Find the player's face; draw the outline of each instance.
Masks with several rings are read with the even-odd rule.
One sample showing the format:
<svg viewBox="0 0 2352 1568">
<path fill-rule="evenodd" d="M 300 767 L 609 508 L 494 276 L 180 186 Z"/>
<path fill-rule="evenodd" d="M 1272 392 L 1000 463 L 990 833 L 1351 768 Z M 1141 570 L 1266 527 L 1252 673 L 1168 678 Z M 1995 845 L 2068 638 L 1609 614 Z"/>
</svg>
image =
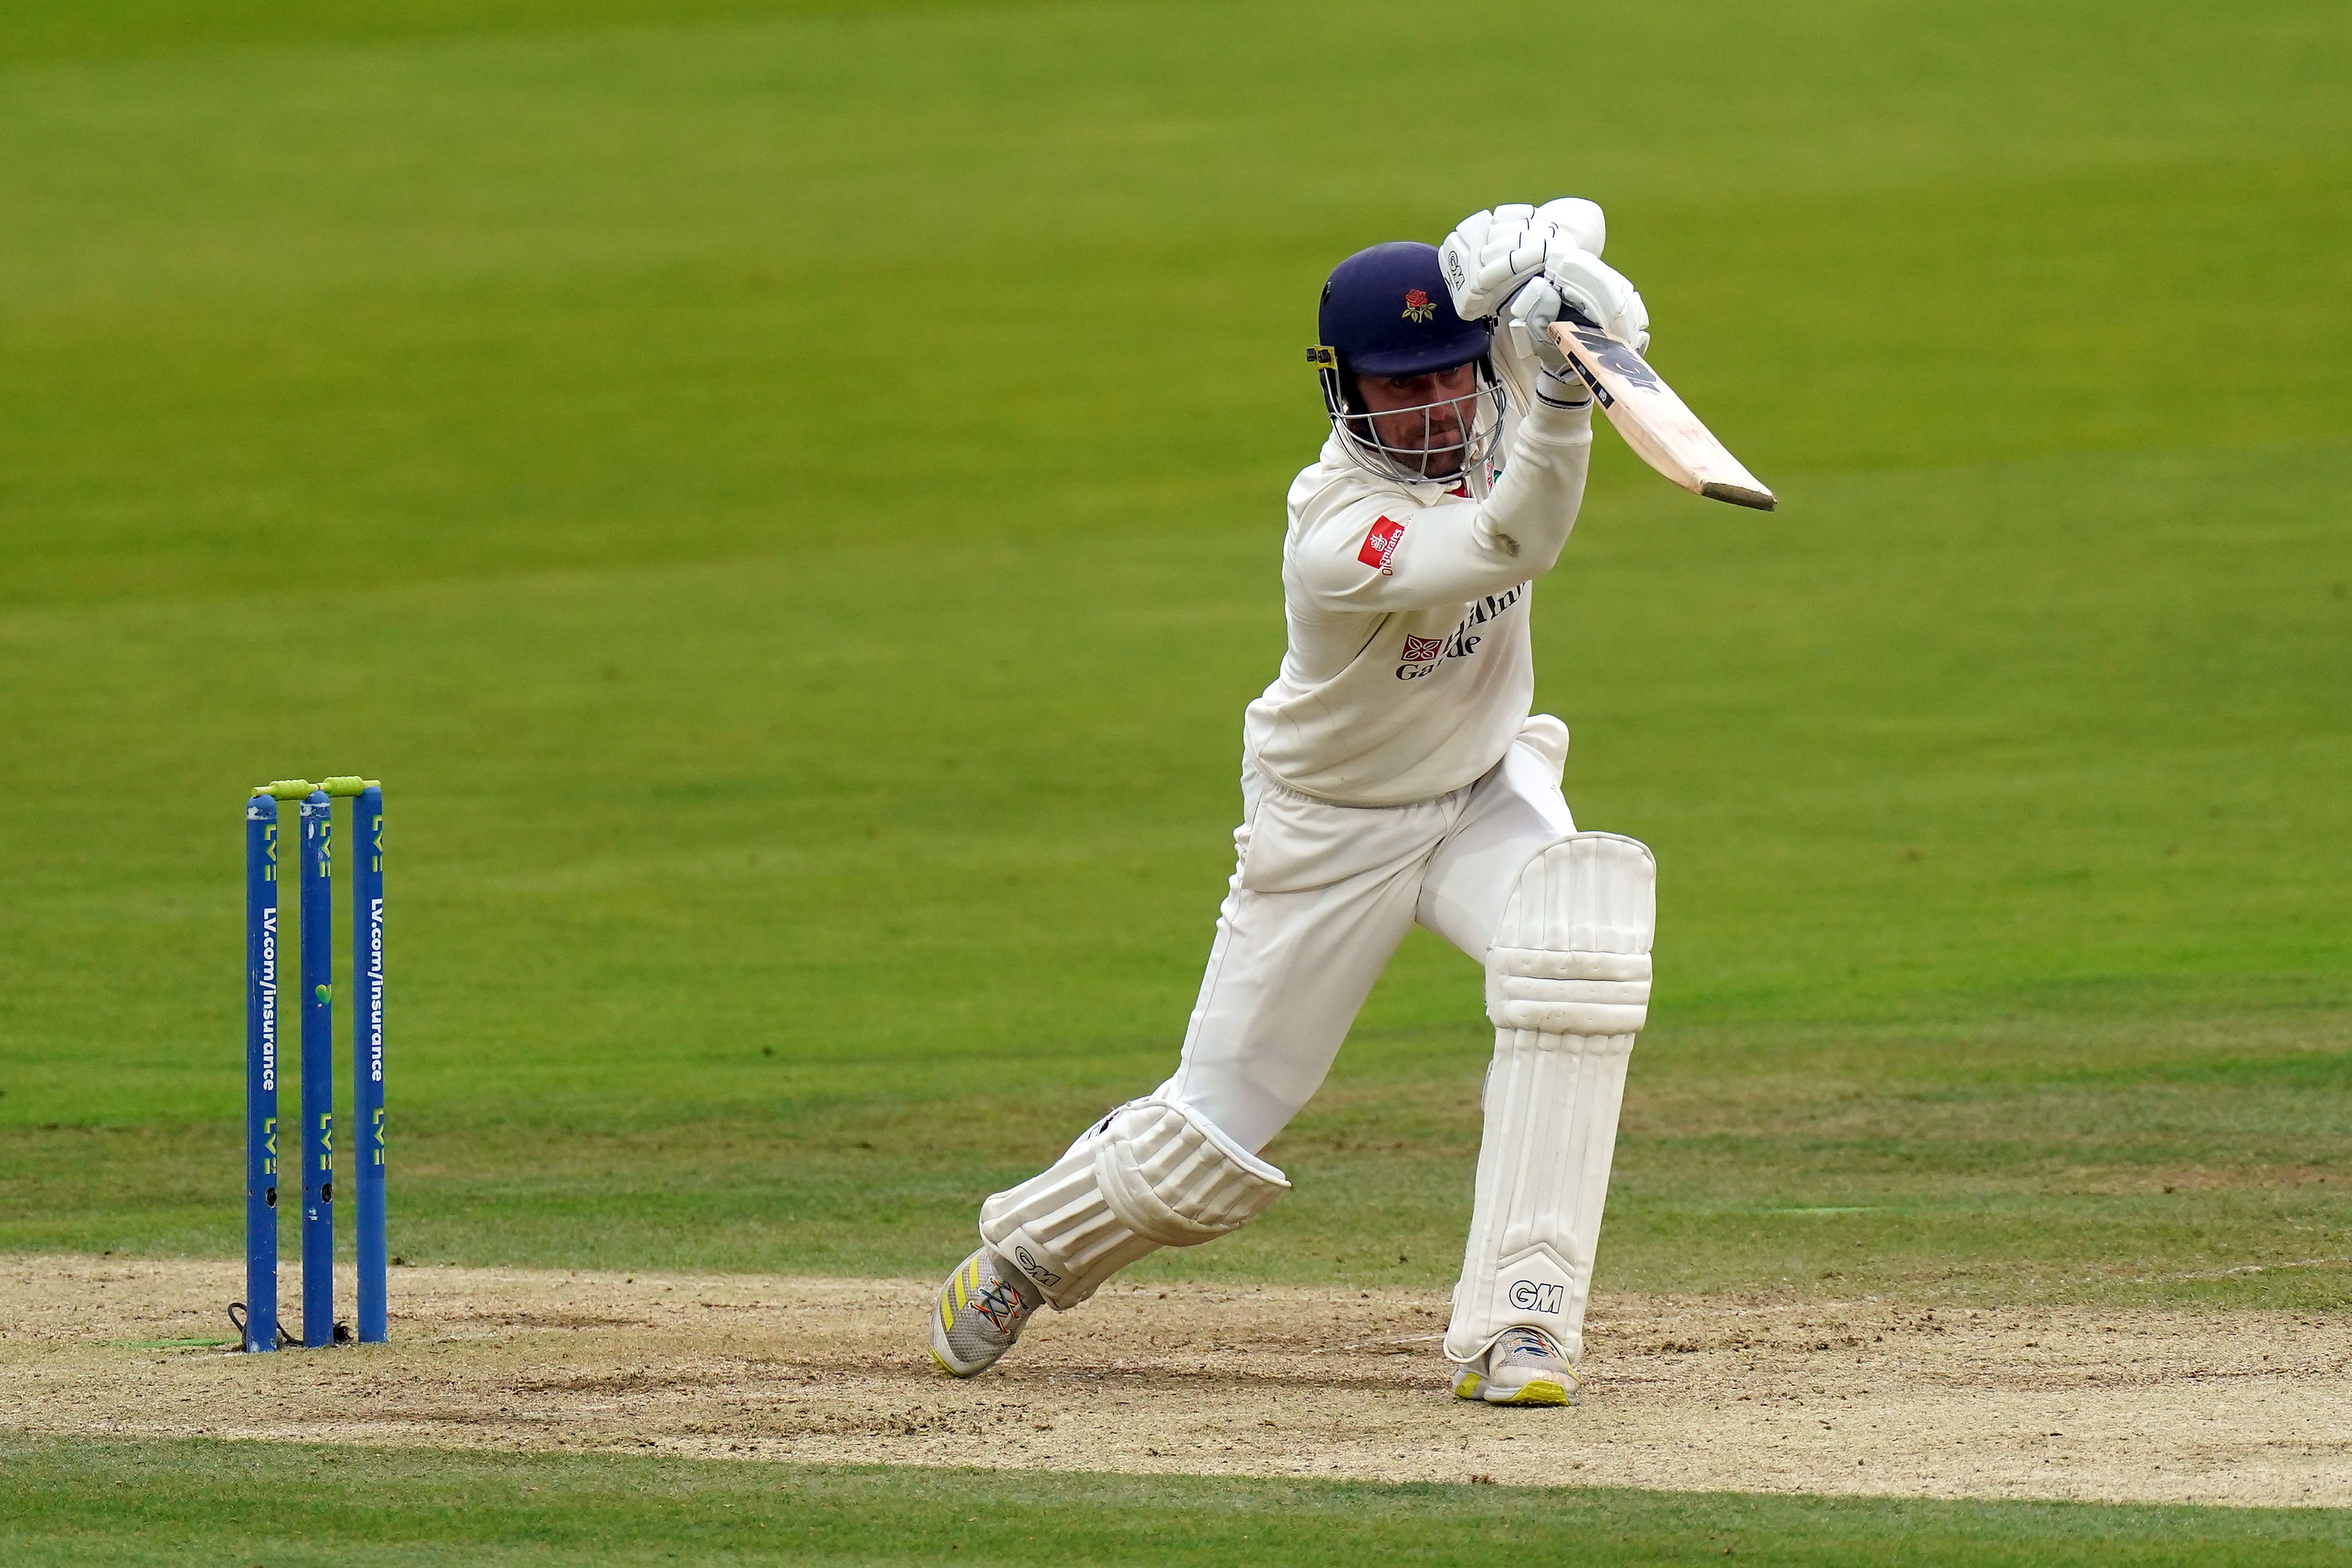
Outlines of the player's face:
<svg viewBox="0 0 2352 1568">
<path fill-rule="evenodd" d="M 1431 478 L 1457 475 L 1477 402 L 1477 370 L 1475 362 L 1414 377 L 1360 377 L 1358 389 L 1372 416 L 1370 421 L 1377 440 L 1394 453 L 1422 453 L 1421 472 Z"/>
</svg>

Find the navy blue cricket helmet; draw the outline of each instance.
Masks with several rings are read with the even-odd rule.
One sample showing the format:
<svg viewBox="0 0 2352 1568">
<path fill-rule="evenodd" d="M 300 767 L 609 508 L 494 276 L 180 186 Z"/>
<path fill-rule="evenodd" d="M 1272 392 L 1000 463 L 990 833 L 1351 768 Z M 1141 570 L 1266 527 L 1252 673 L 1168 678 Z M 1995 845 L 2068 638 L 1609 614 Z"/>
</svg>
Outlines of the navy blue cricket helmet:
<svg viewBox="0 0 2352 1568">
<path fill-rule="evenodd" d="M 1346 259 L 1332 273 L 1323 287 L 1318 319 L 1319 344 L 1336 351 L 1339 370 L 1350 375 L 1412 376 L 1444 370 L 1474 361 L 1488 352 L 1490 331 L 1487 322 L 1465 322 L 1455 312 L 1443 277 L 1437 247 L 1419 242 L 1401 241 L 1374 246 Z"/>
<path fill-rule="evenodd" d="M 1446 288 L 1435 246 L 1400 240 L 1360 250 L 1336 267 L 1324 286 L 1318 310 L 1318 342 L 1307 358 L 1318 368 L 1330 422 L 1356 464 L 1383 476 L 1418 482 L 1457 473 L 1484 455 L 1498 432 L 1505 398 L 1488 360 L 1492 325 L 1458 317 Z M 1423 413 L 1422 444 L 1393 446 L 1380 440 L 1359 387 L 1359 377 L 1412 377 L 1474 363 L 1478 363 L 1476 405 L 1465 413 L 1454 399 L 1382 414 Z M 1440 423 L 1462 426 L 1449 441 L 1436 438 L 1428 422 L 1438 409 L 1447 410 Z"/>
</svg>

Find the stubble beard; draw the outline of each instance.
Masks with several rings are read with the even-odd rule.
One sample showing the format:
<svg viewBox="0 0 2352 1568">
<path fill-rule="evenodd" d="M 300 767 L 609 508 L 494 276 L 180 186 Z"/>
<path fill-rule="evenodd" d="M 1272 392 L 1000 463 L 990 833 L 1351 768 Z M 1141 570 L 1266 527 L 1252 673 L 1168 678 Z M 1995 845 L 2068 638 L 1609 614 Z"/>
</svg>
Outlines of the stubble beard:
<svg viewBox="0 0 2352 1568">
<path fill-rule="evenodd" d="M 1426 434 L 1430 445 L 1423 447 L 1418 468 L 1425 478 L 1439 479 L 1454 477 L 1462 472 L 1465 434 L 1459 423 L 1447 425 L 1433 425 Z"/>
</svg>

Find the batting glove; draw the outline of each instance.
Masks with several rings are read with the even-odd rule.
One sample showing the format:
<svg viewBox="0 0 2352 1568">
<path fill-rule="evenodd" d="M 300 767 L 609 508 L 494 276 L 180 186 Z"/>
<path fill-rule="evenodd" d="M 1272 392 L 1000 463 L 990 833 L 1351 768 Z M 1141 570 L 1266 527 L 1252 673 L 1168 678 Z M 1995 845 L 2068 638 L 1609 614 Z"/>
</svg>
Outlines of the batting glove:
<svg viewBox="0 0 2352 1568">
<path fill-rule="evenodd" d="M 1563 237 L 1570 245 L 1598 256 L 1606 243 L 1606 220 L 1600 205 L 1583 198 L 1563 197 L 1538 206 L 1509 203 L 1465 217 L 1440 246 L 1442 268 L 1457 313 L 1467 321 L 1495 315 L 1501 305 L 1543 270 L 1547 252 Z"/>
<path fill-rule="evenodd" d="M 1546 330 L 1569 308 L 1573 308 L 1612 338 L 1633 348 L 1637 354 L 1646 350 L 1649 341 L 1649 319 L 1644 303 L 1630 281 L 1566 234 L 1555 232 L 1549 236 L 1540 273 L 1528 279 L 1510 298 L 1505 309 L 1505 326 L 1517 348 L 1552 369 L 1565 361 Z"/>
<path fill-rule="evenodd" d="M 1466 322 L 1492 316 L 1505 300 L 1542 268 L 1547 230 L 1537 230 L 1531 223 L 1536 208 L 1525 204 L 1508 204 L 1465 217 L 1439 246 L 1441 266 L 1455 310 Z"/>
<path fill-rule="evenodd" d="M 1550 201 L 1535 209 L 1531 221 L 1535 227 L 1548 226 L 1572 240 L 1575 245 L 1597 256 L 1605 253 L 1606 220 L 1601 205 L 1584 198 L 1565 197 Z"/>
</svg>

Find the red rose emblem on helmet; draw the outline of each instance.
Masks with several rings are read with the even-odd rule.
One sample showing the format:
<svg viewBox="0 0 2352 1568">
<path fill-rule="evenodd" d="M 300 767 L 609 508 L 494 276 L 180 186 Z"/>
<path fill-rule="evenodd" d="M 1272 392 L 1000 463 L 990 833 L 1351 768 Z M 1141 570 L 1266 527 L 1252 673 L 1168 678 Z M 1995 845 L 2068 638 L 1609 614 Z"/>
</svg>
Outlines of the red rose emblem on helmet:
<svg viewBox="0 0 2352 1568">
<path fill-rule="evenodd" d="M 1426 323 L 1433 318 L 1435 307 L 1424 290 L 1414 288 L 1405 292 L 1403 317 L 1417 323 Z"/>
</svg>

